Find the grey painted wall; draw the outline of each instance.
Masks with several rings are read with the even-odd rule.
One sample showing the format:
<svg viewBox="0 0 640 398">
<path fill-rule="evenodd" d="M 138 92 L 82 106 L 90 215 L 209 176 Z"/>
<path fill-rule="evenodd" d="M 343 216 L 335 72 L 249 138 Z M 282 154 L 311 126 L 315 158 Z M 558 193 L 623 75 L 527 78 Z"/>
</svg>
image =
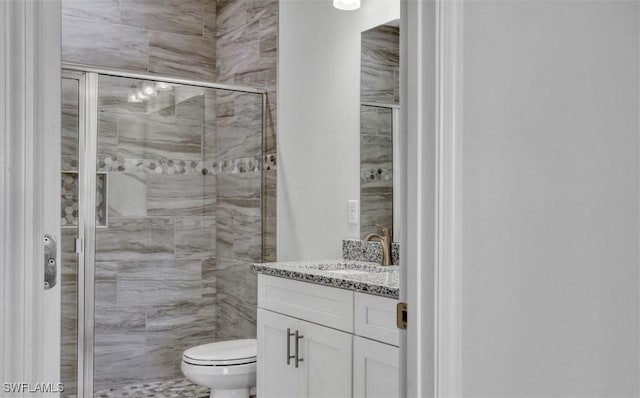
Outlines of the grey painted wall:
<svg viewBox="0 0 640 398">
<path fill-rule="evenodd" d="M 400 2 L 389 0 L 364 0 L 359 10 L 346 12 L 335 9 L 330 1 L 309 1 L 281 0 L 279 4 L 279 37 L 278 94 L 280 111 L 278 123 L 278 161 L 283 167 L 278 169 L 278 260 L 299 260 L 325 258 L 340 258 L 343 238 L 359 238 L 359 225 L 349 224 L 347 206 L 349 200 L 358 199 L 360 195 L 360 86 L 361 32 L 398 18 L 400 13 Z"/>
<path fill-rule="evenodd" d="M 639 183 L 638 110 L 640 105 L 638 88 L 639 18 L 637 1 L 546 2 L 532 1 L 470 1 L 464 3 L 463 137 L 462 180 L 462 338 L 461 367 L 462 395 L 466 397 L 636 397 L 640 394 L 639 363 Z"/>
</svg>

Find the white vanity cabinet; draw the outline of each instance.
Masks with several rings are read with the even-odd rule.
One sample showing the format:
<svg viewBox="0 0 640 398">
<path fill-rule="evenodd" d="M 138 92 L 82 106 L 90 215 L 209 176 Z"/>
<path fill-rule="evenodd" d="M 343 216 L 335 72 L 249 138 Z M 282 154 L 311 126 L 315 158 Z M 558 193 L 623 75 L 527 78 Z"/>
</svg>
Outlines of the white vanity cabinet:
<svg viewBox="0 0 640 398">
<path fill-rule="evenodd" d="M 398 347 L 391 346 L 386 344 L 364 338 L 358 336 L 354 336 L 353 371 L 353 396 L 360 398 L 392 398 L 400 396 L 399 387 L 399 352 Z"/>
<path fill-rule="evenodd" d="M 355 293 L 355 327 L 353 362 L 353 396 L 360 398 L 392 398 L 400 396 L 399 387 L 399 334 L 396 324 L 396 307 L 398 300 L 361 293 Z"/>
<path fill-rule="evenodd" d="M 352 369 L 351 365 L 352 347 L 352 335 L 326 327 L 307 322 L 258 308 L 258 394 L 259 398 L 336 397 L 351 397 Z"/>
<path fill-rule="evenodd" d="M 299 397 L 298 369 L 291 365 L 291 360 L 287 356 L 287 351 L 291 351 L 289 331 L 296 331 L 298 320 L 269 311 L 258 309 L 258 329 L 257 333 L 258 345 L 258 383 L 259 387 L 258 396 L 263 397 Z"/>
<path fill-rule="evenodd" d="M 395 306 L 397 300 L 289 279 L 259 274 L 258 283 L 258 347 L 257 392 L 259 398 L 316 397 L 394 397 L 399 395 L 399 378 L 398 331 L 395 326 Z"/>
</svg>

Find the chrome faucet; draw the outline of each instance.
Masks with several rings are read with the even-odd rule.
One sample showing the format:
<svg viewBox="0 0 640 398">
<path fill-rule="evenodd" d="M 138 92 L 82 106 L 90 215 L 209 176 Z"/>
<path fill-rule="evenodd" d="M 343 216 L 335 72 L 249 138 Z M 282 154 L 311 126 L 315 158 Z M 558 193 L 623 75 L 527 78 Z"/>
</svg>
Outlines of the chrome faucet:
<svg viewBox="0 0 640 398">
<path fill-rule="evenodd" d="M 392 240 L 392 236 L 391 229 L 378 224 L 375 225 L 381 230 L 381 234 L 377 234 L 373 233 L 368 235 L 365 239 L 365 241 L 371 241 L 378 240 L 382 247 L 382 265 L 387 266 L 392 264 L 391 253 Z"/>
</svg>

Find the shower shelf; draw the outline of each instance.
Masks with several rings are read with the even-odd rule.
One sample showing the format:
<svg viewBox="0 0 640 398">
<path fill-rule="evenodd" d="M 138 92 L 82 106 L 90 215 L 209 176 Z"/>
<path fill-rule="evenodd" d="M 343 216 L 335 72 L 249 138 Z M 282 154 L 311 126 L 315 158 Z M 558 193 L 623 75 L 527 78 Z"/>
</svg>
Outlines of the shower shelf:
<svg viewBox="0 0 640 398">
<path fill-rule="evenodd" d="M 63 171 L 61 177 L 61 228 L 75 228 L 77 225 L 78 203 L 78 171 Z M 108 181 L 107 173 L 97 173 L 96 183 L 97 187 L 96 198 L 96 228 L 104 228 L 108 227 L 108 209 L 107 202 L 108 194 L 107 185 Z"/>
</svg>

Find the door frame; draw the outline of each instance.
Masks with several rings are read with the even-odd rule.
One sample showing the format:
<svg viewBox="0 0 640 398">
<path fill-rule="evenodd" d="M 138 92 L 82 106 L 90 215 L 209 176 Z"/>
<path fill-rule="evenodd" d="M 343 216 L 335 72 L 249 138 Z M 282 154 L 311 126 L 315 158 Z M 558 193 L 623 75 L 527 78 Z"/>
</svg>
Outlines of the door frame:
<svg viewBox="0 0 640 398">
<path fill-rule="evenodd" d="M 462 141 L 462 34 L 463 0 L 402 0 L 401 39 L 401 95 L 403 106 L 401 112 L 403 164 L 401 181 L 403 193 L 403 241 L 401 257 L 401 301 L 408 303 L 408 328 L 401 336 L 401 396 L 414 397 L 460 397 L 460 339 L 461 211 L 462 183 L 461 179 Z"/>
<path fill-rule="evenodd" d="M 39 383 L 52 383 L 55 390 L 60 379 L 59 369 L 60 351 L 60 269 L 58 268 L 56 287 L 44 291 L 43 241 L 45 232 L 59 238 L 60 224 L 59 211 L 50 211 L 60 208 L 60 104 L 60 0 L 32 0 L 28 1 L 4 1 L 0 3 L 0 49 L 2 56 L 0 63 L 0 125 L 3 133 L 0 142 L 0 219 L 0 271 L 2 275 L 0 286 L 2 301 L 0 308 L 0 382 L 28 383 L 30 388 Z M 23 392 L 10 396 L 58 396 L 57 392 L 31 394 Z M 60 249 L 56 262 L 60 265 Z M 0 396 L 7 394 L 2 387 Z"/>
</svg>

